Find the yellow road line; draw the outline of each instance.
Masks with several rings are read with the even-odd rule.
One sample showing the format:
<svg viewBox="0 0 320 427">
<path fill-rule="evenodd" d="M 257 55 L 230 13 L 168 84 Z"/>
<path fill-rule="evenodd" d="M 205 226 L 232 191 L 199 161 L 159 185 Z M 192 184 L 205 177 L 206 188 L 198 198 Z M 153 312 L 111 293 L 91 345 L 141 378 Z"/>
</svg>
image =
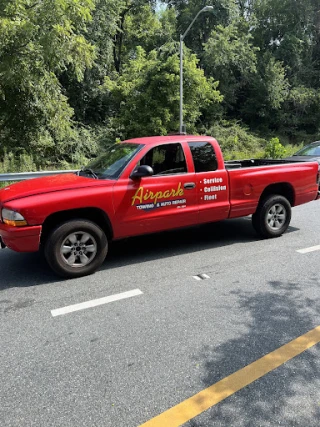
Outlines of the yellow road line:
<svg viewBox="0 0 320 427">
<path fill-rule="evenodd" d="M 220 402 L 251 383 L 258 379 L 320 342 L 320 325 L 314 329 L 261 358 L 227 377 L 182 402 L 143 424 L 139 427 L 178 427 Z"/>
</svg>

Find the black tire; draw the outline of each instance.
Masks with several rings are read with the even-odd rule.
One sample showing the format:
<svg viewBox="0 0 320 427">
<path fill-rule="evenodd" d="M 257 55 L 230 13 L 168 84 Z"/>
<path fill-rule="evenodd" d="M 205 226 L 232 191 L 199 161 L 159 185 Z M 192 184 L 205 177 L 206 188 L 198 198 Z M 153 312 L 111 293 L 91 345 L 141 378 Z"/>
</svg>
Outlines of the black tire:
<svg viewBox="0 0 320 427">
<path fill-rule="evenodd" d="M 97 270 L 103 262 L 108 252 L 108 241 L 106 235 L 100 227 L 91 221 L 83 219 L 75 219 L 60 224 L 51 232 L 46 241 L 44 249 L 46 260 L 55 273 L 63 277 L 70 278 L 75 278 L 91 274 Z"/>
<path fill-rule="evenodd" d="M 272 238 L 281 236 L 287 229 L 291 220 L 291 206 L 288 200 L 284 197 L 280 195 L 270 195 L 262 200 L 259 204 L 256 213 L 252 215 L 252 223 L 255 230 L 260 237 L 265 238 Z"/>
</svg>

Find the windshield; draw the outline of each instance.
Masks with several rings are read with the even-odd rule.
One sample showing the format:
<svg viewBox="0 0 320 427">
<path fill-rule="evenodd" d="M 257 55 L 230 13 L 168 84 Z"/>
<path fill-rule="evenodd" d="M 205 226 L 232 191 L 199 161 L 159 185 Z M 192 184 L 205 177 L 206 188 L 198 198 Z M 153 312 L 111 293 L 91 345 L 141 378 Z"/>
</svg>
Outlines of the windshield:
<svg viewBox="0 0 320 427">
<path fill-rule="evenodd" d="M 119 178 L 120 174 L 131 160 L 141 149 L 144 145 L 140 145 L 128 143 L 116 143 L 110 147 L 101 155 L 95 159 L 79 172 L 80 175 L 93 176 L 99 179 L 115 179 Z"/>
<path fill-rule="evenodd" d="M 320 154 L 320 142 L 319 144 L 315 144 L 309 145 L 303 148 L 294 154 L 296 156 L 315 156 L 313 155 L 319 156 Z"/>
</svg>

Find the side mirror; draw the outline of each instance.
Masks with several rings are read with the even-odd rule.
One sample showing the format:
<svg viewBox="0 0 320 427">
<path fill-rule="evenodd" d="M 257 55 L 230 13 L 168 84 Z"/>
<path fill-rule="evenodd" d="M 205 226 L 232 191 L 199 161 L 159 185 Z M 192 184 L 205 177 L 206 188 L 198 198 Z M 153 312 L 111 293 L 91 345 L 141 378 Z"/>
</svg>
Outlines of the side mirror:
<svg viewBox="0 0 320 427">
<path fill-rule="evenodd" d="M 141 178 L 143 177 L 152 176 L 154 173 L 153 169 L 149 166 L 147 165 L 144 165 L 140 166 L 133 171 L 130 176 L 131 179 Z"/>
</svg>

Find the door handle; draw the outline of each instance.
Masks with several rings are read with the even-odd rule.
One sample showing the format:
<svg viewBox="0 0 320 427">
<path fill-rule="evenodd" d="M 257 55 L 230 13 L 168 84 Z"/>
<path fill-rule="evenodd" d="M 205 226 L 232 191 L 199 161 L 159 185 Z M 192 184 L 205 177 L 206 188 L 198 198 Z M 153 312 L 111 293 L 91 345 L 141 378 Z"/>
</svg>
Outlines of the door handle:
<svg viewBox="0 0 320 427">
<path fill-rule="evenodd" d="M 191 189 L 195 188 L 196 184 L 193 182 L 188 182 L 190 183 L 185 183 L 184 186 L 185 189 Z"/>
</svg>

